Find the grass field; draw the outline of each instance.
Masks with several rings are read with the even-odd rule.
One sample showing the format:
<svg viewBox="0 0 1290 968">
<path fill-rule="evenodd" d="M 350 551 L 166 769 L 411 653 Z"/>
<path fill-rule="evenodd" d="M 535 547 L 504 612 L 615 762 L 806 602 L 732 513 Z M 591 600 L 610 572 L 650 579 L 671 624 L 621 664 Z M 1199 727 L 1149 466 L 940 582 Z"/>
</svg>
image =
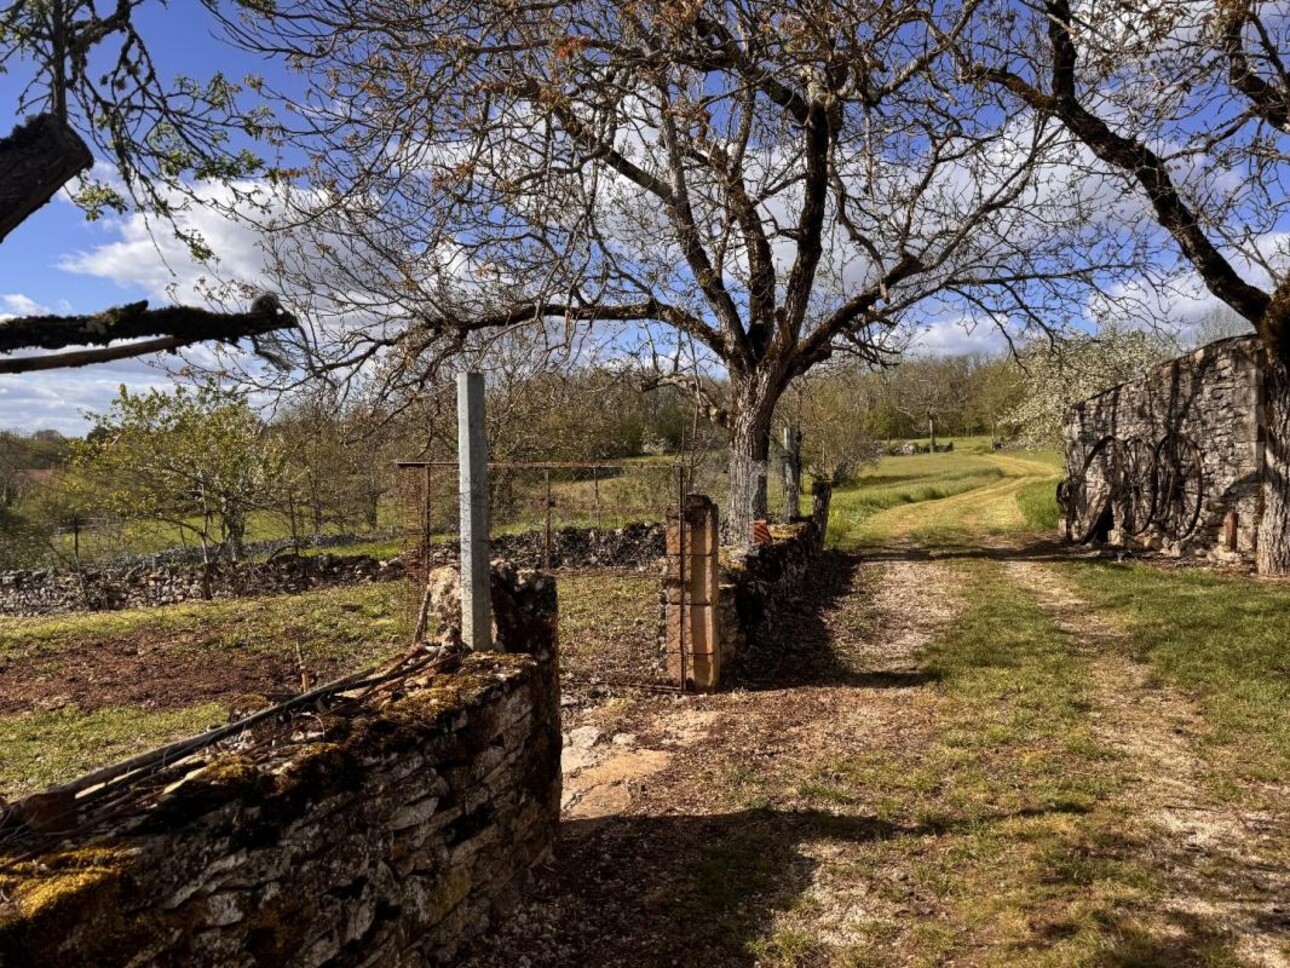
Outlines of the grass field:
<svg viewBox="0 0 1290 968">
<path fill-rule="evenodd" d="M 983 534 L 1003 534 L 1054 529 L 1058 521 L 1054 487 L 1061 472 L 1061 457 L 1055 452 L 992 451 L 988 437 L 954 439 L 954 452 L 887 457 L 862 473 L 855 485 L 835 491 L 829 529 L 829 543 L 844 547 L 880 543 L 894 539 L 947 542 L 968 541 Z"/>
<path fill-rule="evenodd" d="M 300 691 L 302 668 L 311 686 L 368 667 L 396 654 L 409 638 L 410 590 L 405 583 L 395 582 L 315 590 L 298 595 L 201 602 L 121 611 L 32 618 L 0 618 L 0 799 L 18 797 L 141 751 L 224 723 L 234 709 L 245 711 Z M 653 573 L 589 571 L 560 576 L 562 662 L 568 672 L 584 678 L 607 675 L 606 664 L 598 659 L 610 638 L 617 644 L 622 678 L 646 679 L 656 635 L 657 579 Z"/>
<path fill-rule="evenodd" d="M 649 739 L 671 765 L 632 785 L 629 805 L 607 826 L 584 830 L 576 804 L 567 815 L 572 837 L 533 904 L 577 960 L 649 950 L 637 964 L 682 963 L 698 947 L 708 964 L 803 968 L 834 966 L 932 965 L 1172 968 L 1176 966 L 1283 966 L 1290 962 L 1290 826 L 1286 737 L 1290 719 L 1290 588 L 1148 563 L 1117 564 L 1055 545 L 1057 455 L 991 451 L 969 443 L 948 454 L 889 457 L 836 496 L 830 538 L 844 552 L 823 568 L 759 658 L 777 672 L 768 680 L 678 706 L 673 699 L 617 699 L 567 722 Z M 629 775 L 644 750 L 607 754 L 592 773 Z M 619 899 L 634 912 L 629 930 L 603 914 L 605 896 Z M 678 723 L 705 723 L 698 739 L 676 739 Z M 512 936 L 505 957 L 525 951 L 526 938 Z"/>
</svg>

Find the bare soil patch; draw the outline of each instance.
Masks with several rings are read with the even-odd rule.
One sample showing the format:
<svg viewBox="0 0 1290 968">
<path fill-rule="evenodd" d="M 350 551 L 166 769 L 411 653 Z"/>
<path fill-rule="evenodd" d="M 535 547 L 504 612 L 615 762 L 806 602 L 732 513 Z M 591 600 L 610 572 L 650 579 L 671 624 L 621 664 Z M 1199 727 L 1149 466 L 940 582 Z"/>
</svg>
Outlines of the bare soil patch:
<svg viewBox="0 0 1290 968">
<path fill-rule="evenodd" d="M 150 710 L 177 709 L 214 701 L 228 701 L 247 694 L 257 694 L 269 699 L 284 698 L 301 690 L 299 665 L 276 655 L 260 652 L 197 655 L 172 641 L 161 641 L 151 635 L 131 635 L 98 643 L 91 648 L 64 649 L 56 652 L 27 654 L 0 662 L 0 716 L 74 706 L 85 712 L 125 705 Z M 315 661 L 308 670 L 315 683 L 340 675 L 345 664 L 335 661 Z"/>
</svg>

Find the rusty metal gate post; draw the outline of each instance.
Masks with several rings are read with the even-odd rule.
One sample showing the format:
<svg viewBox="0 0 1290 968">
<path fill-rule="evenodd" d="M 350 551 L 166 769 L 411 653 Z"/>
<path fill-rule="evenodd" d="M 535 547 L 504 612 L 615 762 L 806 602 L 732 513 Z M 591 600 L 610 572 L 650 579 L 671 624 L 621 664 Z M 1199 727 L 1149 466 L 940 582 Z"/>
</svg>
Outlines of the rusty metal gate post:
<svg viewBox="0 0 1290 968">
<path fill-rule="evenodd" d="M 675 676 L 682 689 L 709 690 L 719 685 L 721 670 L 721 653 L 718 624 L 719 578 L 717 508 L 705 495 L 687 493 L 683 474 L 678 471 L 677 506 L 669 510 L 666 543 L 668 570 L 664 586 L 665 629 L 664 635 L 665 659 L 669 674 Z"/>
</svg>

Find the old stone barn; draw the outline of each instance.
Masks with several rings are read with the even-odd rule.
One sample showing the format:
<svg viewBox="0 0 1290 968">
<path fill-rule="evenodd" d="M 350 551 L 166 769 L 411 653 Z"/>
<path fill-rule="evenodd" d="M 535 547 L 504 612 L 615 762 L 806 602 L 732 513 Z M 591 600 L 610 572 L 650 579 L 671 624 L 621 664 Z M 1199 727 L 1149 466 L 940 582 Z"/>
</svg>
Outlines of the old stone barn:
<svg viewBox="0 0 1290 968">
<path fill-rule="evenodd" d="M 1269 472 L 1264 348 L 1255 335 L 1223 339 L 1155 367 L 1140 380 L 1114 387 L 1069 409 L 1064 432 L 1067 477 L 1058 494 L 1065 515 L 1061 527 L 1067 540 L 1156 550 L 1175 555 L 1246 561 L 1254 561 Z"/>
</svg>

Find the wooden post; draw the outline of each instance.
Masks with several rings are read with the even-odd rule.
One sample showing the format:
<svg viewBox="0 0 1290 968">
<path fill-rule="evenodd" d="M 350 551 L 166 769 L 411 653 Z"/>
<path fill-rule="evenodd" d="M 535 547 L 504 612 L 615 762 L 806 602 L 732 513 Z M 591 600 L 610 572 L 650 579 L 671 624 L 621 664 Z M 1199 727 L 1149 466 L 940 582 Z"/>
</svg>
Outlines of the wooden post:
<svg viewBox="0 0 1290 968">
<path fill-rule="evenodd" d="M 667 573 L 664 583 L 664 640 L 666 669 L 683 689 L 706 691 L 716 688 L 720 681 L 723 656 L 718 619 L 719 595 L 719 546 L 717 508 L 705 495 L 686 494 L 675 508 L 669 508 L 666 532 Z"/>
<path fill-rule="evenodd" d="M 544 472 L 544 484 L 545 502 L 544 525 L 543 566 L 544 570 L 549 571 L 551 567 L 551 539 L 552 535 L 551 522 L 552 501 L 551 482 L 551 473 L 548 467 Z"/>
<path fill-rule="evenodd" d="M 801 458 L 800 453 L 802 434 L 797 427 L 790 425 L 783 429 L 783 443 L 785 454 L 783 470 L 784 488 L 784 523 L 790 523 L 800 514 L 801 470 Z"/>
<path fill-rule="evenodd" d="M 595 528 L 601 529 L 601 516 L 600 499 L 598 475 L 598 467 L 593 464 L 593 485 L 595 509 Z"/>
<path fill-rule="evenodd" d="M 485 400 L 483 375 L 479 373 L 460 373 L 458 377 L 459 504 L 460 510 L 460 571 L 463 642 L 473 650 L 492 650 L 488 514 L 487 449 L 484 415 Z"/>
</svg>

